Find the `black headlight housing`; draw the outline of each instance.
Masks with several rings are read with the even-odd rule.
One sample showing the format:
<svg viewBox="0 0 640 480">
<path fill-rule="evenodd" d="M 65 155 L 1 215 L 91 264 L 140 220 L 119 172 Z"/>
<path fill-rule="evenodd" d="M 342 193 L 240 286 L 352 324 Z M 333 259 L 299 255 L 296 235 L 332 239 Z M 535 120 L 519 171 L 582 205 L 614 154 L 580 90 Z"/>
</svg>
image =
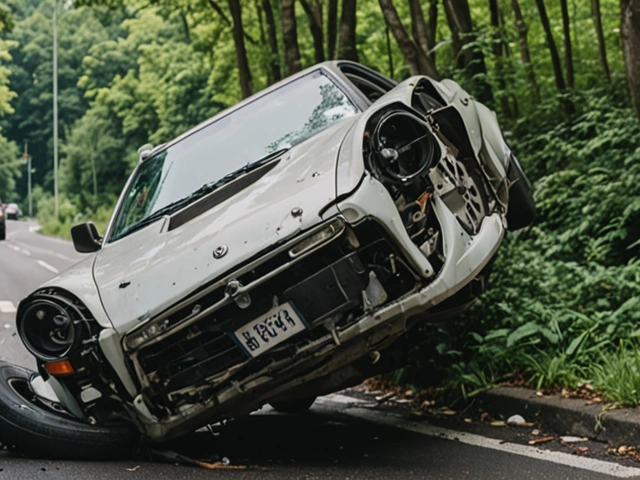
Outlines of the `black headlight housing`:
<svg viewBox="0 0 640 480">
<path fill-rule="evenodd" d="M 16 318 L 17 330 L 27 350 L 41 361 L 48 362 L 64 359 L 84 341 L 92 336 L 91 324 L 87 319 L 85 307 L 70 295 L 65 295 L 54 289 L 38 291 L 21 302 L 19 306 Z"/>
</svg>

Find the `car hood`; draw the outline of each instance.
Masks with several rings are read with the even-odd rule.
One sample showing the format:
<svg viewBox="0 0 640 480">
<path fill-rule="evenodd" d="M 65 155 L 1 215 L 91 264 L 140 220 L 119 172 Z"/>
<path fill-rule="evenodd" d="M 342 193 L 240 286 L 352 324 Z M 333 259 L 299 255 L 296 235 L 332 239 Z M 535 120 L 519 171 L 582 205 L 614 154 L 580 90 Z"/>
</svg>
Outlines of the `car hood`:
<svg viewBox="0 0 640 480">
<path fill-rule="evenodd" d="M 345 136 L 359 116 L 342 121 L 289 150 L 269 172 L 230 198 L 175 229 L 167 231 L 162 220 L 104 247 L 96 256 L 93 274 L 104 308 L 114 328 L 122 335 L 145 320 L 155 316 L 205 284 L 217 278 L 270 246 L 290 238 L 322 221 L 320 210 L 336 198 L 336 164 L 339 151 Z M 212 252 L 221 246 L 226 246 L 229 251 L 221 258 L 215 259 Z M 292 209 L 301 209 L 302 215 L 292 215 Z"/>
</svg>

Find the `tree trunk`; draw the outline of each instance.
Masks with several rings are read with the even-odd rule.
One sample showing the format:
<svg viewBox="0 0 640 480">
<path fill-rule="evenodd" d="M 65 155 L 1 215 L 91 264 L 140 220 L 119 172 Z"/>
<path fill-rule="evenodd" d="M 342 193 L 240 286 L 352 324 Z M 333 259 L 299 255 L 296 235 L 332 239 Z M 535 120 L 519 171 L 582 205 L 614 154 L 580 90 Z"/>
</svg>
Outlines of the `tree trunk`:
<svg viewBox="0 0 640 480">
<path fill-rule="evenodd" d="M 322 14 L 322 6 L 319 0 L 313 0 L 313 5 L 306 0 L 300 0 L 300 1 L 307 16 L 309 23 L 310 30 L 313 40 L 315 55 L 315 62 L 320 63 L 325 60 L 324 51 L 323 25 Z"/>
<path fill-rule="evenodd" d="M 299 47 L 298 43 L 295 13 L 295 0 L 281 0 L 281 17 L 283 34 L 283 38 L 288 74 L 291 75 L 301 70 L 301 63 Z"/>
<path fill-rule="evenodd" d="M 607 57 L 605 41 L 603 31 L 600 7 L 600 0 L 592 0 L 592 10 L 598 43 L 599 58 L 607 84 L 611 82 L 610 72 Z"/>
<path fill-rule="evenodd" d="M 270 52 L 270 62 L 269 62 L 271 74 L 273 81 L 279 81 L 282 77 L 280 66 L 280 61 L 277 38 L 275 21 L 271 4 L 271 0 L 262 0 L 262 8 L 265 14 L 265 18 L 267 26 L 267 35 Z"/>
<path fill-rule="evenodd" d="M 220 16 L 224 23 L 228 25 L 233 27 L 232 21 L 228 18 L 224 11 L 218 3 L 213 0 L 208 0 L 209 4 L 216 13 Z M 244 38 L 252 44 L 256 45 L 258 43 L 250 35 L 243 31 Z"/>
<path fill-rule="evenodd" d="M 409 66 L 412 75 L 421 74 L 431 76 L 432 78 L 439 79 L 439 75 L 434 64 L 419 45 L 410 38 L 406 30 L 400 20 L 392 0 L 379 0 L 380 5 L 386 22 L 388 26 L 395 38 L 399 47 Z"/>
<path fill-rule="evenodd" d="M 499 95 L 499 100 L 503 115 L 509 118 L 513 118 L 509 102 L 506 85 L 505 74 L 505 62 L 504 60 L 505 52 L 502 29 L 500 19 L 500 14 L 497 0 L 489 0 L 490 14 L 490 21 L 492 28 L 492 39 L 493 52 L 496 59 L 496 75 L 498 86 L 500 90 Z"/>
<path fill-rule="evenodd" d="M 575 84 L 574 79 L 574 73 L 572 49 L 570 27 L 570 20 L 568 10 L 567 0 L 560 0 L 562 16 L 564 49 L 565 62 L 565 66 L 567 74 L 567 81 L 569 89 L 573 89 Z"/>
<path fill-rule="evenodd" d="M 489 84 L 486 79 L 486 75 L 487 71 L 484 56 L 481 50 L 470 45 L 476 41 L 476 37 L 473 27 L 468 0 L 444 0 L 445 12 L 452 34 L 454 41 L 454 49 L 458 58 L 457 64 L 463 69 L 469 78 L 473 80 L 476 85 L 475 89 L 478 99 L 482 102 L 488 103 L 493 101 L 493 93 Z"/>
<path fill-rule="evenodd" d="M 431 49 L 436 45 L 436 37 L 438 17 L 438 0 L 430 0 L 428 14 L 428 29 L 427 27 L 428 40 L 427 42 Z M 429 55 L 434 63 L 435 65 L 436 57 L 436 53 L 432 51 Z"/>
<path fill-rule="evenodd" d="M 454 61 L 456 69 L 463 70 L 465 66 L 464 57 L 461 53 L 462 51 L 462 41 L 460 36 L 461 32 L 451 5 L 447 0 L 444 0 L 443 3 L 446 17 L 452 37 L 452 42 Z"/>
<path fill-rule="evenodd" d="M 635 108 L 637 116 L 640 120 L 640 0 L 621 0 L 621 32 L 622 48 L 631 95 L 632 102 Z"/>
<path fill-rule="evenodd" d="M 409 4 L 412 24 L 412 33 L 414 41 L 423 51 L 425 55 L 428 55 L 432 45 L 428 44 L 428 36 L 427 29 L 422 8 L 420 4 L 420 0 L 409 0 Z"/>
<path fill-rule="evenodd" d="M 539 103 L 540 97 L 539 89 L 531 61 L 530 52 L 528 44 L 528 28 L 523 17 L 518 0 L 512 0 L 512 7 L 514 14 L 517 33 L 518 31 L 518 41 L 521 60 L 524 66 L 528 82 L 532 89 L 535 96 L 534 100 Z"/>
<path fill-rule="evenodd" d="M 356 40 L 355 36 L 356 28 L 356 0 L 342 0 L 342 9 L 340 22 L 339 39 L 339 58 L 356 61 L 358 61 L 358 56 L 356 46 Z"/>
<path fill-rule="evenodd" d="M 233 24 L 233 35 L 235 46 L 239 75 L 241 89 L 243 98 L 246 98 L 252 94 L 252 79 L 247 57 L 244 39 L 244 30 L 242 22 L 241 9 L 240 0 L 228 0 L 229 7 Z"/>
<path fill-rule="evenodd" d="M 550 53 L 556 86 L 558 90 L 562 93 L 566 92 L 566 87 L 557 48 L 552 33 L 545 5 L 543 0 L 536 0 L 536 3 L 539 13 L 545 34 L 548 48 Z"/>
<path fill-rule="evenodd" d="M 394 67 L 392 51 L 391 47 L 390 32 L 388 25 L 387 25 L 385 30 L 386 32 L 386 41 L 388 60 L 389 73 L 389 77 L 392 78 L 394 77 Z"/>
<path fill-rule="evenodd" d="M 336 52 L 337 29 L 338 5 L 338 0 L 329 0 L 328 4 L 327 21 L 327 30 L 328 58 L 334 60 Z"/>
</svg>

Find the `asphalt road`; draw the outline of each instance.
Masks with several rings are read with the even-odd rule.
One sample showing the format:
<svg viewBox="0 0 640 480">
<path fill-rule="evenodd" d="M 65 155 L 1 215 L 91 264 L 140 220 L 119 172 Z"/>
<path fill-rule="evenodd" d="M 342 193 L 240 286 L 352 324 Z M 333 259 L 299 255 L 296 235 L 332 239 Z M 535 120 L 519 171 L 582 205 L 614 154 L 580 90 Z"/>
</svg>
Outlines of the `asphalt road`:
<svg viewBox="0 0 640 480">
<path fill-rule="evenodd" d="M 530 434 L 514 427 L 499 429 L 443 418 L 413 418 L 407 405 L 377 405 L 374 399 L 355 391 L 319 399 L 309 413 L 294 416 L 277 414 L 267 407 L 249 417 L 214 426 L 212 431 L 200 431 L 160 448 L 212 463 L 228 458 L 230 465 L 212 470 L 179 465 L 171 461 L 162 461 L 147 450 L 136 453 L 129 459 L 111 462 L 72 462 L 29 458 L 4 446 L 0 448 L 0 479 L 74 479 L 111 480 L 123 478 L 150 479 L 162 478 L 183 479 L 227 478 L 238 479 L 490 479 L 542 480 L 640 478 L 640 464 L 617 465 L 610 457 L 588 458 L 572 454 L 572 450 L 558 445 L 550 450 L 539 450 L 526 444 Z M 0 243 L 0 357 L 29 367 L 33 362 L 15 334 L 14 309 L 20 299 L 39 285 L 80 259 L 69 243 L 44 237 L 33 231 L 34 225 L 24 222 L 8 222 L 8 240 Z M 604 447 L 588 444 L 593 451 Z"/>
<path fill-rule="evenodd" d="M 34 361 L 17 336 L 15 325 L 15 310 L 20 300 L 26 295 L 45 282 L 83 258 L 69 242 L 43 236 L 35 232 L 36 224 L 29 222 L 7 220 L 7 239 L 0 242 L 0 358 L 29 367 L 34 367 Z"/>
</svg>

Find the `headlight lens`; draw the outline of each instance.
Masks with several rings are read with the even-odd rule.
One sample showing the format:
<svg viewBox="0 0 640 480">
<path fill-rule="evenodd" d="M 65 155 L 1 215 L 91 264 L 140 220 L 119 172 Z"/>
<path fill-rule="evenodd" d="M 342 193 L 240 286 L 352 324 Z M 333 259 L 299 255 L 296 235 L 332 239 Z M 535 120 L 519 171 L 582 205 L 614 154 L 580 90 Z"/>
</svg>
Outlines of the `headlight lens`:
<svg viewBox="0 0 640 480">
<path fill-rule="evenodd" d="M 322 229 L 306 238 L 292 248 L 289 252 L 290 256 L 294 258 L 321 245 L 338 235 L 344 230 L 344 220 L 341 218 L 336 218 L 323 228 Z"/>
<path fill-rule="evenodd" d="M 47 361 L 60 359 L 66 356 L 75 344 L 76 336 L 72 307 L 47 299 L 37 298 L 26 306 L 17 320 L 18 331 L 25 346 L 33 355 L 42 360 Z"/>
</svg>

